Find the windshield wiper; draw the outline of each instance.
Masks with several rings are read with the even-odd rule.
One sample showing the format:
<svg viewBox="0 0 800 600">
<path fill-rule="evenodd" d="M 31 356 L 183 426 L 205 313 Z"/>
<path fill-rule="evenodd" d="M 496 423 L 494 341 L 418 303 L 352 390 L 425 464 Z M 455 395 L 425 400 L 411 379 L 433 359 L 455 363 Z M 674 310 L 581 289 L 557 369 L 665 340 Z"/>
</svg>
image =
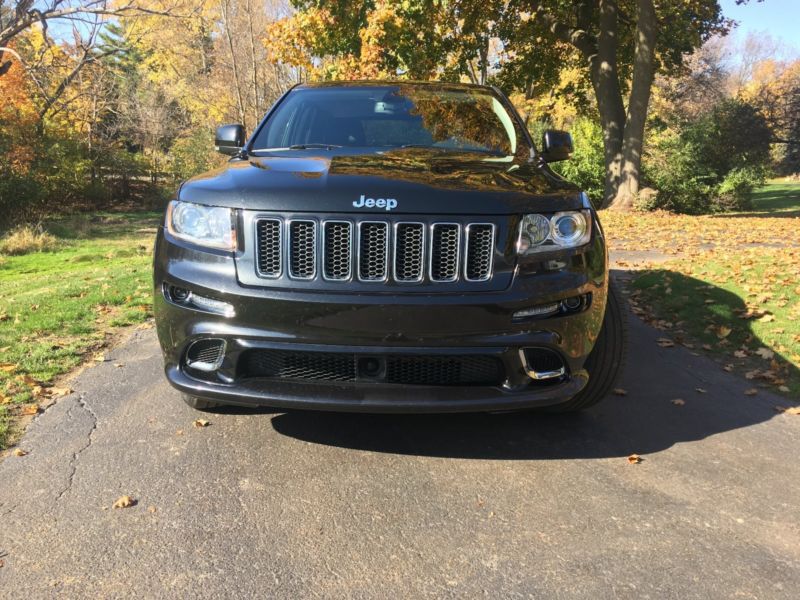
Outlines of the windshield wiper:
<svg viewBox="0 0 800 600">
<path fill-rule="evenodd" d="M 404 149 L 409 148 L 418 148 L 436 150 L 443 153 L 470 153 L 485 154 L 495 156 L 506 156 L 503 153 L 486 149 L 474 148 L 463 148 L 440 146 L 421 144 L 404 144 L 398 148 Z"/>
<path fill-rule="evenodd" d="M 292 145 L 287 148 L 290 150 L 319 149 L 329 149 L 340 148 L 343 146 L 334 144 L 312 143 L 307 144 L 298 144 Z"/>
<path fill-rule="evenodd" d="M 297 144 L 286 147 L 260 148 L 251 150 L 252 153 L 259 152 L 268 152 L 277 151 L 294 150 L 317 149 L 330 149 L 341 148 L 342 146 L 333 144 L 313 143 L 306 144 Z"/>
</svg>

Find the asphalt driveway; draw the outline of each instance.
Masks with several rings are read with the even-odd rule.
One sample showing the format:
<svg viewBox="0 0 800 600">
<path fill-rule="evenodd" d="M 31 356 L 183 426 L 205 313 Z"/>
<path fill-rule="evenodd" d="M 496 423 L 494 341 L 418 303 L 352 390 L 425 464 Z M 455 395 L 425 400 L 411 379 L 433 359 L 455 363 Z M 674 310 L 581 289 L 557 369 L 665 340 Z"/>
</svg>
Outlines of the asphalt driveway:
<svg viewBox="0 0 800 600">
<path fill-rule="evenodd" d="M 724 372 L 718 365 L 683 348 L 659 348 L 659 333 L 632 318 L 630 360 L 621 386 L 628 391 L 579 416 L 495 415 L 449 416 L 374 416 L 234 411 L 207 416 L 209 427 L 192 427 L 196 414 L 163 381 L 158 347 L 152 330 L 139 331 L 106 362 L 85 371 L 72 385 L 77 392 L 58 401 L 33 421 L 20 445 L 30 454 L 5 458 L 0 468 L 0 597 L 374 597 L 797 598 L 800 593 L 800 417 L 775 413 L 773 407 L 786 401 L 763 392 L 751 397 L 743 392 L 753 384 Z M 131 509 L 111 509 L 112 502 L 125 493 L 138 501 Z M 638 452 L 645 460 L 632 466 L 625 457 Z"/>
</svg>

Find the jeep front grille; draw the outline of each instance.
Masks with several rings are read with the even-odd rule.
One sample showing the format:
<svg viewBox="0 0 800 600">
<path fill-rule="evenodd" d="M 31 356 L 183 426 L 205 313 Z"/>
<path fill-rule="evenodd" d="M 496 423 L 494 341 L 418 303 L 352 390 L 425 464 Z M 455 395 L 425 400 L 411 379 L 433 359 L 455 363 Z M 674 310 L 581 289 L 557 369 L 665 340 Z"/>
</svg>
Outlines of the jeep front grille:
<svg viewBox="0 0 800 600">
<path fill-rule="evenodd" d="M 311 281 L 319 277 L 330 282 L 349 282 L 355 280 L 366 283 L 394 281 L 402 284 L 455 282 L 461 280 L 472 282 L 488 281 L 492 278 L 497 239 L 495 224 L 483 222 L 465 223 L 365 220 L 361 221 L 296 219 L 284 219 L 276 217 L 257 217 L 255 221 L 256 241 L 256 267 L 259 277 L 278 279 L 286 273 L 290 279 Z"/>
</svg>

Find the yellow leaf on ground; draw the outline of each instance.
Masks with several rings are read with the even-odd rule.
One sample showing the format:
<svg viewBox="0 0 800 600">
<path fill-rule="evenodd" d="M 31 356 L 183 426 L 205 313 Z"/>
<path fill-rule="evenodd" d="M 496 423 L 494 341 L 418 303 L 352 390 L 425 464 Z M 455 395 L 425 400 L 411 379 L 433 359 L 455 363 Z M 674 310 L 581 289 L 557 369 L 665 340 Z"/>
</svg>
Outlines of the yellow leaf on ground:
<svg viewBox="0 0 800 600">
<path fill-rule="evenodd" d="M 732 329 L 723 325 L 718 328 L 717 335 L 720 339 L 723 339 L 729 336 L 732 331 Z"/>
<path fill-rule="evenodd" d="M 747 389 L 744 393 L 748 396 L 753 396 L 757 394 L 758 392 L 759 391 L 755 388 L 749 388 L 751 389 Z"/>
<path fill-rule="evenodd" d="M 113 503 L 112 508 L 118 509 L 131 507 L 135 505 L 137 501 L 128 495 L 124 495 L 119 498 Z"/>
<path fill-rule="evenodd" d="M 15 448 L 12 453 L 14 456 L 21 457 L 25 456 L 29 453 L 28 452 L 20 448 Z"/>
<path fill-rule="evenodd" d="M 677 406 L 681 406 L 685 405 L 685 401 L 682 399 L 674 399 L 670 401 L 672 402 L 671 403 Z"/>
<path fill-rule="evenodd" d="M 632 454 L 627 457 L 628 464 L 636 464 L 641 463 L 643 459 L 637 454 Z"/>
<path fill-rule="evenodd" d="M 210 424 L 209 421 L 202 419 L 197 419 L 193 421 L 193 423 L 194 427 L 199 428 L 207 427 Z"/>
<path fill-rule="evenodd" d="M 20 414 L 25 415 L 34 415 L 38 414 L 39 410 L 38 404 L 28 404 L 20 410 Z"/>
<path fill-rule="evenodd" d="M 17 365 L 13 364 L 0 364 L 0 371 L 9 372 L 9 373 L 13 372 L 17 369 Z"/>
</svg>

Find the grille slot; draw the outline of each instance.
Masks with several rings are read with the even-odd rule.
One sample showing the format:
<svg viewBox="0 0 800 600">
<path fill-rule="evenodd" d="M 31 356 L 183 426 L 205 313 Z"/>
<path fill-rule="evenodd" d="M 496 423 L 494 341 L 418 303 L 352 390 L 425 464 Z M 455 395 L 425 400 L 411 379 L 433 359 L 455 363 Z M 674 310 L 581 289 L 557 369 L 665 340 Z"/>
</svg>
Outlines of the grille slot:
<svg viewBox="0 0 800 600">
<path fill-rule="evenodd" d="M 316 273 L 316 223 L 312 221 L 292 221 L 289 225 L 289 268 L 290 276 L 297 279 L 313 279 Z"/>
<path fill-rule="evenodd" d="M 444 282 L 457 280 L 458 272 L 460 237 L 460 226 L 456 224 L 443 223 L 434 225 L 432 229 L 430 277 L 432 281 Z"/>
<path fill-rule="evenodd" d="M 324 246 L 324 268 L 323 275 L 325 279 L 342 281 L 350 279 L 351 275 L 352 245 L 352 225 L 348 222 L 327 222 L 323 224 Z"/>
<path fill-rule="evenodd" d="M 258 272 L 263 276 L 275 278 L 280 277 L 282 270 L 282 246 L 281 223 L 278 219 L 263 219 L 257 221 L 256 225 L 257 235 L 257 264 Z"/>
<path fill-rule="evenodd" d="M 342 353 L 261 349 L 252 349 L 243 353 L 239 361 L 237 371 L 240 378 L 262 378 L 290 380 L 356 382 L 360 380 L 358 366 L 359 358 L 373 358 L 386 367 L 379 369 L 380 375 L 364 377 L 364 381 L 409 385 L 446 386 L 482 386 L 501 385 L 505 375 L 503 364 L 498 357 L 486 355 L 362 355 L 346 352 Z"/>
<path fill-rule="evenodd" d="M 465 278 L 469 281 L 485 281 L 491 277 L 494 247 L 494 224 L 470 224 L 467 228 L 467 239 L 465 267 Z"/>
<path fill-rule="evenodd" d="M 384 281 L 387 277 L 388 240 L 388 224 L 384 222 L 361 222 L 359 226 L 359 278 L 363 281 Z"/>
<path fill-rule="evenodd" d="M 424 225 L 420 223 L 397 223 L 395 233 L 395 253 L 394 264 L 395 280 L 403 282 L 411 282 L 420 281 L 423 276 L 424 262 L 423 258 L 424 252 Z"/>
</svg>

